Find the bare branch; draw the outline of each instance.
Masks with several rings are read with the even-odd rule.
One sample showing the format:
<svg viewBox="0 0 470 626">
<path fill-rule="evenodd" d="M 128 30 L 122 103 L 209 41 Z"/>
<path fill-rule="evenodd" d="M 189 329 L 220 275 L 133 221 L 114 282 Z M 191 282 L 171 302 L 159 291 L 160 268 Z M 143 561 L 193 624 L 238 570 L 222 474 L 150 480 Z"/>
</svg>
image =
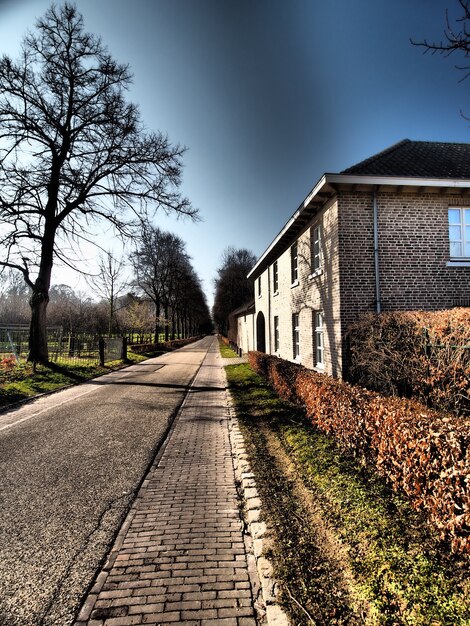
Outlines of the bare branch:
<svg viewBox="0 0 470 626">
<path fill-rule="evenodd" d="M 470 3 L 466 0 L 458 0 L 460 7 L 463 11 L 461 16 L 454 19 L 454 24 L 449 16 L 449 11 L 446 9 L 446 27 L 444 31 L 444 38 L 437 42 L 429 42 L 426 38 L 422 41 L 417 41 L 410 39 L 412 45 L 423 48 L 425 53 L 429 53 L 433 54 L 438 53 L 446 57 L 455 54 L 462 54 L 467 60 L 470 56 Z M 461 82 L 467 78 L 470 73 L 470 65 L 464 64 L 454 66 L 460 71 L 464 72 L 464 76 L 458 81 Z"/>
<path fill-rule="evenodd" d="M 45 337 L 45 315 L 54 257 L 65 255 L 57 247 L 57 241 L 79 242 L 83 237 L 81 231 L 101 221 L 108 222 L 122 238 L 134 237 L 137 225 L 160 209 L 197 219 L 197 212 L 180 193 L 183 147 L 172 144 L 163 133 L 146 133 L 140 118 L 138 107 L 126 101 L 125 94 L 131 80 L 130 68 L 114 61 L 99 38 L 85 31 L 82 17 L 74 6 L 67 2 L 61 7 L 52 6 L 36 24 L 36 30 L 24 38 L 22 54 L 16 63 L 4 55 L 0 60 L 0 231 L 7 253 L 6 263 L 22 272 L 26 282 L 33 288 L 33 302 L 39 302 L 41 320 L 36 335 Z M 44 359 L 44 348 L 36 350 L 34 359 Z M 34 267 L 37 273 L 34 281 L 29 273 Z"/>
</svg>

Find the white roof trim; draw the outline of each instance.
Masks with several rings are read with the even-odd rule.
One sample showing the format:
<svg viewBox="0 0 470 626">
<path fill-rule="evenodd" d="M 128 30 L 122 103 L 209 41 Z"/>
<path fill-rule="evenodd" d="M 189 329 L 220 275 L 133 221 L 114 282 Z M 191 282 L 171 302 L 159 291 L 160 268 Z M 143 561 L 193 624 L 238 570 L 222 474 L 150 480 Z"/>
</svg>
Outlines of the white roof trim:
<svg viewBox="0 0 470 626">
<path fill-rule="evenodd" d="M 380 185 L 422 187 L 441 187 L 470 188 L 470 179 L 428 178 L 383 176 L 367 176 L 344 174 L 325 174 L 323 177 L 327 183 L 338 184 L 351 184 Z"/>
<path fill-rule="evenodd" d="M 466 188 L 470 188 L 470 179 L 442 179 L 407 177 L 379 176 L 366 176 L 346 174 L 331 174 L 325 173 L 307 196 L 303 202 L 271 243 L 265 250 L 247 276 L 248 278 L 253 275 L 283 235 L 288 230 L 323 187 L 329 184 L 343 184 L 381 186 L 436 187 Z"/>
</svg>

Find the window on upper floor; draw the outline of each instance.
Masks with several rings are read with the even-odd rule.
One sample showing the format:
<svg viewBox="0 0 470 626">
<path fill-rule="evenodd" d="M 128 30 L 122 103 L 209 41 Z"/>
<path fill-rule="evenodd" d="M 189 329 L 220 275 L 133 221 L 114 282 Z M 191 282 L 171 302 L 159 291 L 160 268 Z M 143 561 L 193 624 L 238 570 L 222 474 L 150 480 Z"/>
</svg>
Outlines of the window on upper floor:
<svg viewBox="0 0 470 626">
<path fill-rule="evenodd" d="M 293 359 L 300 359 L 300 333 L 299 318 L 299 314 L 292 314 L 292 323 L 293 345 Z"/>
<path fill-rule="evenodd" d="M 257 284 L 258 296 L 261 296 L 262 292 L 261 285 L 261 275 L 258 279 Z"/>
<path fill-rule="evenodd" d="M 452 207 L 448 209 L 450 255 L 451 259 L 466 259 L 470 258 L 470 208 L 462 208 Z"/>
<path fill-rule="evenodd" d="M 279 288 L 278 275 L 278 263 L 276 260 L 273 265 L 273 275 L 272 273 L 273 279 L 273 292 L 274 294 L 278 293 Z"/>
<path fill-rule="evenodd" d="M 311 258 L 311 274 L 319 273 L 322 268 L 322 258 L 321 225 L 319 224 L 312 227 L 310 233 L 310 238 L 311 246 L 310 250 Z"/>
<path fill-rule="evenodd" d="M 279 351 L 280 342 L 279 339 L 279 318 L 278 316 L 274 316 L 274 325 L 273 323 L 274 329 L 274 351 L 277 352 Z"/>
<path fill-rule="evenodd" d="M 296 241 L 291 247 L 291 284 L 298 284 L 298 245 Z"/>
</svg>

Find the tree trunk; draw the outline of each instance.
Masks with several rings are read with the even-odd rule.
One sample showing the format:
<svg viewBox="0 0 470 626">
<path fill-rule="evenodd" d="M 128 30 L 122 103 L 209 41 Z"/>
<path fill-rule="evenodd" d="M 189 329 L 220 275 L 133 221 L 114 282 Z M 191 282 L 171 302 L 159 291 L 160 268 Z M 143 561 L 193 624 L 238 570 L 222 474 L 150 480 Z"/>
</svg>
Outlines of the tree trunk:
<svg viewBox="0 0 470 626">
<path fill-rule="evenodd" d="M 47 363 L 49 359 L 48 353 L 47 336 L 47 306 L 49 302 L 49 292 L 53 262 L 53 254 L 56 228 L 53 219 L 47 216 L 44 230 L 44 234 L 42 238 L 41 257 L 37 278 L 32 288 L 32 293 L 30 298 L 31 314 L 28 361 L 35 363 Z M 54 209 L 50 211 L 54 216 Z"/>
<path fill-rule="evenodd" d="M 168 341 L 169 339 L 169 323 L 168 314 L 169 310 L 168 308 L 168 304 L 165 304 L 164 306 L 165 326 L 165 341 Z"/>
<path fill-rule="evenodd" d="M 47 290 L 34 289 L 30 299 L 31 313 L 29 344 L 29 350 L 28 361 L 43 363 L 48 363 L 47 324 L 46 312 L 49 299 Z"/>
<path fill-rule="evenodd" d="M 171 324 L 171 339 L 174 340 L 175 340 L 176 336 L 176 330 L 177 332 L 176 323 L 176 319 L 174 307 L 172 307 Z"/>
<path fill-rule="evenodd" d="M 159 343 L 159 338 L 161 326 L 160 322 L 161 308 L 160 302 L 159 299 L 156 299 L 155 304 L 155 343 Z"/>
</svg>

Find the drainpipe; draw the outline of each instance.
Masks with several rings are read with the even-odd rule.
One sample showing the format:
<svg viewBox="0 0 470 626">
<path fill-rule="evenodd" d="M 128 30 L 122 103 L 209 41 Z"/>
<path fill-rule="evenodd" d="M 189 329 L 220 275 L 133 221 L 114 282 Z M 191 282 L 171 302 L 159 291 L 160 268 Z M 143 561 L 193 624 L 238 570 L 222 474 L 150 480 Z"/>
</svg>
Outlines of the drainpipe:
<svg viewBox="0 0 470 626">
<path fill-rule="evenodd" d="M 268 278 L 268 288 L 267 292 L 268 298 L 268 335 L 267 348 L 269 345 L 269 349 L 267 350 L 267 354 L 272 354 L 271 345 L 271 283 L 270 266 L 268 266 L 268 270 L 267 274 Z"/>
<path fill-rule="evenodd" d="M 378 221 L 378 212 L 377 195 L 376 190 L 374 187 L 373 196 L 373 219 L 374 241 L 374 255 L 375 277 L 376 308 L 376 312 L 379 313 L 381 312 L 381 304 L 380 281 L 379 254 L 379 244 Z"/>
</svg>

